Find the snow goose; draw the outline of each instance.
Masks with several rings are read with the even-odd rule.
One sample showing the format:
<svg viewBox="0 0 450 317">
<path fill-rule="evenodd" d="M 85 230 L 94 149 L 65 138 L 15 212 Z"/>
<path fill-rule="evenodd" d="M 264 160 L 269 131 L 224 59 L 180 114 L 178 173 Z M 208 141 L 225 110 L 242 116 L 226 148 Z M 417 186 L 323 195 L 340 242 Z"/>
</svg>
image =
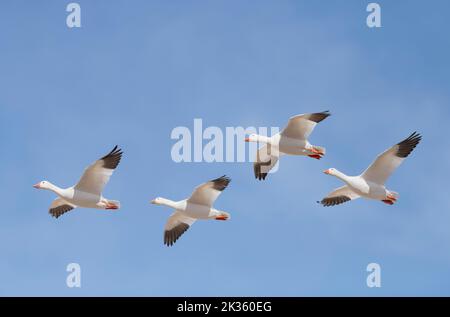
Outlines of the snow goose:
<svg viewBox="0 0 450 317">
<path fill-rule="evenodd" d="M 198 219 L 205 219 L 226 220 L 230 219 L 230 215 L 226 212 L 218 210 L 212 207 L 213 204 L 223 190 L 227 187 L 231 180 L 231 179 L 224 175 L 218 178 L 197 186 L 189 198 L 177 202 L 167 199 L 159 197 L 150 202 L 154 204 L 166 206 L 175 209 L 175 211 L 169 218 L 165 226 L 164 235 L 164 244 L 171 247 L 185 231 Z"/>
<path fill-rule="evenodd" d="M 421 135 L 414 131 L 409 137 L 390 148 L 378 156 L 372 164 L 359 176 L 348 176 L 334 168 L 327 169 L 324 173 L 335 176 L 347 184 L 329 193 L 320 203 L 324 206 L 332 206 L 337 205 L 362 197 L 378 200 L 390 205 L 394 204 L 398 198 L 399 194 L 386 188 L 384 184 L 397 167 L 403 162 L 418 144 L 421 139 Z"/>
<path fill-rule="evenodd" d="M 77 207 L 115 210 L 120 208 L 120 202 L 107 199 L 102 196 L 103 189 L 109 180 L 114 170 L 118 165 L 122 156 L 122 150 L 115 146 L 112 151 L 86 168 L 81 178 L 77 184 L 71 187 L 63 189 L 47 181 L 41 181 L 32 187 L 39 189 L 44 189 L 52 191 L 59 196 L 52 203 L 50 207 L 49 212 L 53 217 L 57 218 L 67 212 Z"/>
<path fill-rule="evenodd" d="M 320 146 L 313 145 L 309 143 L 308 138 L 317 124 L 332 114 L 328 111 L 318 113 L 300 114 L 290 118 L 287 126 L 279 133 L 270 137 L 263 136 L 256 134 L 251 134 L 244 140 L 247 142 L 257 142 L 266 143 L 258 150 L 254 165 L 254 174 L 256 179 L 260 180 L 264 180 L 270 171 L 276 164 L 280 156 L 285 154 L 290 155 L 299 155 L 308 156 L 312 158 L 319 159 L 325 154 L 325 148 Z"/>
</svg>

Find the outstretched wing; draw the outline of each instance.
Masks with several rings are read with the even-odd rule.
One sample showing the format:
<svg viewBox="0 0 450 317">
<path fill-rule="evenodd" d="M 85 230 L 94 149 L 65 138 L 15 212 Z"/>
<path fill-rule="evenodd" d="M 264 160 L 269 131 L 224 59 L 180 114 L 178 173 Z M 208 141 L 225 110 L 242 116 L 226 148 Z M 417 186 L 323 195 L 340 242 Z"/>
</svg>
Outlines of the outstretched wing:
<svg viewBox="0 0 450 317">
<path fill-rule="evenodd" d="M 320 201 L 321 204 L 326 207 L 338 205 L 349 201 L 352 200 L 359 198 L 360 196 L 352 191 L 347 185 L 345 185 L 333 191 Z"/>
<path fill-rule="evenodd" d="M 193 218 L 187 216 L 176 210 L 169 218 L 165 226 L 164 237 L 164 244 L 168 246 L 172 246 L 179 238 L 182 234 L 183 235 L 196 220 Z"/>
<path fill-rule="evenodd" d="M 115 146 L 113 150 L 109 153 L 86 168 L 79 182 L 75 185 L 75 189 L 97 195 L 101 194 L 105 185 L 106 185 L 114 171 L 120 162 L 122 155 L 122 150 Z"/>
<path fill-rule="evenodd" d="M 421 140 L 421 135 L 414 131 L 409 137 L 395 145 L 390 148 L 378 156 L 374 162 L 363 172 L 361 176 L 366 180 L 382 185 L 386 182 L 389 177 L 395 170 L 414 149 L 418 144 Z"/>
<path fill-rule="evenodd" d="M 227 187 L 231 180 L 231 179 L 224 175 L 218 178 L 202 184 L 196 187 L 194 191 L 188 200 L 188 202 L 195 204 L 203 205 L 211 207 L 215 201 L 221 193 Z"/>
<path fill-rule="evenodd" d="M 52 203 L 49 209 L 49 214 L 54 217 L 57 218 L 64 214 L 65 213 L 75 208 L 76 208 L 76 206 L 67 202 L 64 200 L 60 198 L 56 198 Z"/>
<path fill-rule="evenodd" d="M 283 136 L 295 139 L 307 140 L 310 135 L 317 124 L 325 119 L 332 114 L 328 111 L 317 113 L 313 113 L 297 115 L 290 118 L 288 124 L 285 128 L 281 133 Z"/>
<path fill-rule="evenodd" d="M 276 164 L 279 158 L 279 153 L 277 152 L 275 153 L 271 146 L 268 143 L 259 149 L 257 153 L 256 159 L 253 165 L 255 178 L 259 180 L 265 180 L 265 179 L 270 171 Z"/>
</svg>

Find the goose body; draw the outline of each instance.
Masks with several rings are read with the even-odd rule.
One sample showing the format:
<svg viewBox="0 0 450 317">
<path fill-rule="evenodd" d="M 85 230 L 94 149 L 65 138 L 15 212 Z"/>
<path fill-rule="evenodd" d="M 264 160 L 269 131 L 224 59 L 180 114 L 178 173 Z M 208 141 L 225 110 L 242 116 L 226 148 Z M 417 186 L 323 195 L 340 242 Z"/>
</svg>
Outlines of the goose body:
<svg viewBox="0 0 450 317">
<path fill-rule="evenodd" d="M 113 173 L 114 169 L 118 166 L 123 152 L 116 146 L 112 151 L 86 168 L 82 176 L 77 184 L 68 188 L 61 188 L 47 181 L 42 181 L 34 185 L 35 188 L 49 190 L 55 193 L 59 197 L 53 201 L 50 207 L 49 212 L 53 217 L 57 218 L 63 214 L 77 207 L 100 209 L 110 209 L 114 210 L 120 208 L 120 202 L 103 197 L 102 192 L 104 187 Z"/>
<path fill-rule="evenodd" d="M 174 211 L 166 223 L 164 233 L 164 244 L 171 247 L 187 229 L 197 220 L 206 220 L 210 219 L 221 220 L 228 220 L 231 216 L 226 212 L 218 210 L 212 207 L 213 204 L 223 190 L 227 187 L 231 180 L 231 179 L 225 176 L 221 177 L 202 184 L 196 188 L 189 198 L 179 201 L 173 201 L 165 198 L 159 197 L 151 201 L 151 203 L 168 207 L 174 209 Z"/>
<path fill-rule="evenodd" d="M 284 155 L 307 156 L 317 159 L 322 158 L 325 154 L 325 148 L 313 145 L 307 140 L 317 124 L 330 116 L 329 110 L 324 112 L 316 113 L 303 114 L 291 117 L 288 122 L 288 125 L 279 133 L 270 137 L 263 136 L 256 134 L 251 134 L 244 140 L 248 142 L 260 142 L 264 144 L 258 151 L 254 164 L 254 174 L 256 179 L 264 181 L 268 174 L 278 161 L 280 156 Z"/>
<path fill-rule="evenodd" d="M 347 185 L 337 188 L 319 202 L 324 206 L 332 206 L 337 205 L 362 197 L 369 199 L 378 200 L 390 205 L 394 204 L 399 197 L 398 193 L 386 188 L 385 183 L 389 177 L 395 170 L 409 155 L 419 143 L 421 140 L 421 135 L 415 132 L 408 137 L 379 155 L 375 160 L 361 175 L 355 176 L 348 176 L 334 168 L 324 171 L 325 173 L 336 177 L 342 180 Z"/>
</svg>

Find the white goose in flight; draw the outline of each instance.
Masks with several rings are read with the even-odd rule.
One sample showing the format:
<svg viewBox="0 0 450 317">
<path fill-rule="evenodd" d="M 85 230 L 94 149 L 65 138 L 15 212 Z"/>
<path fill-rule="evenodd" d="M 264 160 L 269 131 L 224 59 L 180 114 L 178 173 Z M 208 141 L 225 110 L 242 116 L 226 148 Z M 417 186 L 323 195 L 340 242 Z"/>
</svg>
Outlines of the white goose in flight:
<svg viewBox="0 0 450 317">
<path fill-rule="evenodd" d="M 421 140 L 421 135 L 415 132 L 409 136 L 409 137 L 390 148 L 378 156 L 374 162 L 359 176 L 348 176 L 334 168 L 327 169 L 324 173 L 335 176 L 347 184 L 329 193 L 320 203 L 324 206 L 332 206 L 342 204 L 342 203 L 362 197 L 376 200 L 380 200 L 385 203 L 391 205 L 395 203 L 399 196 L 396 192 L 386 189 L 385 183 L 389 177 L 395 170 L 413 150 Z"/>
<path fill-rule="evenodd" d="M 93 208 L 98 209 L 110 209 L 114 210 L 120 208 L 120 202 L 107 199 L 102 196 L 103 189 L 109 180 L 114 170 L 118 165 L 121 159 L 122 152 L 116 145 L 113 150 L 108 154 L 95 162 L 86 168 L 81 178 L 77 184 L 71 187 L 63 189 L 47 181 L 41 181 L 32 187 L 39 189 L 44 189 L 52 191 L 59 196 L 52 203 L 50 207 L 49 212 L 53 217 L 57 218 L 63 214 L 77 207 Z"/>
<path fill-rule="evenodd" d="M 225 176 L 221 177 L 202 184 L 197 187 L 189 198 L 179 201 L 174 201 L 159 197 L 151 201 L 152 204 L 163 205 L 175 209 L 175 211 L 169 218 L 165 226 L 164 235 L 164 244 L 171 247 L 185 231 L 198 219 L 205 219 L 226 220 L 230 219 L 230 215 L 226 212 L 218 210 L 212 207 L 213 204 L 223 190 L 227 187 L 231 180 L 231 179 Z"/>
<path fill-rule="evenodd" d="M 261 142 L 266 144 L 258 150 L 256 159 L 254 163 L 254 174 L 256 179 L 264 180 L 269 172 L 276 164 L 280 156 L 285 154 L 290 155 L 300 155 L 307 156 L 318 159 L 325 155 L 325 148 L 320 146 L 313 145 L 309 143 L 308 138 L 317 124 L 332 114 L 328 111 L 318 113 L 300 114 L 290 118 L 287 126 L 279 133 L 270 137 L 255 134 L 251 134 L 244 140 L 247 142 Z"/>
</svg>

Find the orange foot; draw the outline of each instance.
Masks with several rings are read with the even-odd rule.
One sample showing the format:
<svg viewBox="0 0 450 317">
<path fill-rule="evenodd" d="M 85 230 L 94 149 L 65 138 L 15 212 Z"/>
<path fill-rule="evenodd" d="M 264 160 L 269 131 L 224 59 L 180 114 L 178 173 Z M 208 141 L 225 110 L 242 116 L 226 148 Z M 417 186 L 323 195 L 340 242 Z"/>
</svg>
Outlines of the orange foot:
<svg viewBox="0 0 450 317">
<path fill-rule="evenodd" d="M 321 155 L 313 154 L 315 155 L 308 155 L 309 157 L 314 158 L 320 160 L 321 159 Z"/>
<path fill-rule="evenodd" d="M 397 200 L 397 198 L 396 197 L 391 195 L 387 195 L 387 199 L 389 200 L 393 200 L 391 201 L 396 202 Z"/>
<path fill-rule="evenodd" d="M 116 205 L 114 204 L 107 204 L 105 208 L 107 210 L 115 210 L 120 208 Z"/>
<path fill-rule="evenodd" d="M 387 204 L 392 205 L 394 204 L 394 201 L 390 200 L 383 200 L 381 201 Z"/>
</svg>

